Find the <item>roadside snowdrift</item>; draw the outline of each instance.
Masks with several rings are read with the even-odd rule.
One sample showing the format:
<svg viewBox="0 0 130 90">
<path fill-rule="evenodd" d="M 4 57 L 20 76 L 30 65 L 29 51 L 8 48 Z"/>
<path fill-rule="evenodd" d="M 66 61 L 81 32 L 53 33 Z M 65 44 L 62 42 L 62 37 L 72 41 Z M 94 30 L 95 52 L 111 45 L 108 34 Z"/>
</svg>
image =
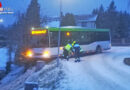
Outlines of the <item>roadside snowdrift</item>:
<svg viewBox="0 0 130 90">
<path fill-rule="evenodd" d="M 24 73 L 23 74 L 24 69 L 22 68 L 17 68 L 16 70 L 8 74 L 1 82 L 0 87 L 1 87 L 0 90 L 19 90 L 24 87 L 24 83 L 27 78 L 32 74 L 34 73 L 35 69 L 36 68 L 32 68 L 28 70 Z"/>
<path fill-rule="evenodd" d="M 123 59 L 126 57 L 130 57 L 130 48 L 128 47 L 112 47 L 112 49 L 104 52 L 101 54 L 100 54 L 91 55 L 84 57 L 81 58 L 81 62 L 77 63 L 74 62 L 74 59 L 70 59 L 70 61 L 62 61 L 63 67 L 64 68 L 63 71 L 65 73 L 65 77 L 60 83 L 60 87 L 56 90 L 130 90 L 130 71 L 130 67 L 126 65 L 123 63 Z"/>
<path fill-rule="evenodd" d="M 6 67 L 6 63 L 8 60 L 8 54 L 7 56 L 8 52 L 8 49 L 6 48 L 0 48 L 0 69 L 4 68 L 3 69 Z"/>
<path fill-rule="evenodd" d="M 58 86 L 59 88 L 59 83 L 61 79 L 63 79 L 64 74 L 62 70 L 62 66 L 61 64 L 58 68 L 55 60 L 54 62 L 53 62 L 49 64 L 44 66 L 43 69 L 42 69 L 29 77 L 26 81 L 27 82 L 37 82 L 38 83 L 40 88 L 42 89 L 40 90 L 53 90 L 57 88 Z"/>
</svg>

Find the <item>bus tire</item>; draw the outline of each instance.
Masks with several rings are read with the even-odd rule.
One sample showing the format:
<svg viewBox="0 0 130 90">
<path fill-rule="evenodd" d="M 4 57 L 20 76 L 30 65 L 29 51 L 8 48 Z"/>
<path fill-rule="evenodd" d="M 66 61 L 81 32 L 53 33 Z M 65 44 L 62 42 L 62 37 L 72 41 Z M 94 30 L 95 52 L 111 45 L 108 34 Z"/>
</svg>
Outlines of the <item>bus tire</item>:
<svg viewBox="0 0 130 90">
<path fill-rule="evenodd" d="M 96 48 L 96 53 L 102 53 L 102 49 L 101 46 L 98 45 Z"/>
</svg>

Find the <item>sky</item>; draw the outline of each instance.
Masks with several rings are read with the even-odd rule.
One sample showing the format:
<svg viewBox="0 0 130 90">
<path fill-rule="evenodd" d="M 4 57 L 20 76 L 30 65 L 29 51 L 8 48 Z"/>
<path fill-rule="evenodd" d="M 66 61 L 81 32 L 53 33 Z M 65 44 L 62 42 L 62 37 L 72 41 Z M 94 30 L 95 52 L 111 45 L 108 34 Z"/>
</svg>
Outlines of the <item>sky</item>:
<svg viewBox="0 0 130 90">
<path fill-rule="evenodd" d="M 91 14 L 91 13 L 94 8 L 98 8 L 102 3 L 104 7 L 106 10 L 112 0 L 62 0 L 62 9 L 63 13 L 68 13 L 66 12 L 72 13 L 77 15 L 82 14 Z M 30 3 L 31 0 L 0 0 L 1 4 L 2 2 L 2 7 L 3 7 L 7 8 L 5 7 L 11 8 L 14 12 L 14 14 L 8 14 L 0 15 L 0 19 L 3 19 L 4 22 L 0 24 L 1 25 L 7 26 L 12 24 L 17 20 L 18 14 L 19 13 L 25 13 L 27 8 Z M 59 16 L 59 14 L 60 0 L 39 0 L 39 3 L 41 7 L 41 15 L 44 16 L 44 15 L 51 16 Z M 127 11 L 130 12 L 130 11 L 128 11 L 128 0 L 114 0 L 115 2 L 116 7 L 117 5 L 117 10 L 120 11 Z"/>
</svg>

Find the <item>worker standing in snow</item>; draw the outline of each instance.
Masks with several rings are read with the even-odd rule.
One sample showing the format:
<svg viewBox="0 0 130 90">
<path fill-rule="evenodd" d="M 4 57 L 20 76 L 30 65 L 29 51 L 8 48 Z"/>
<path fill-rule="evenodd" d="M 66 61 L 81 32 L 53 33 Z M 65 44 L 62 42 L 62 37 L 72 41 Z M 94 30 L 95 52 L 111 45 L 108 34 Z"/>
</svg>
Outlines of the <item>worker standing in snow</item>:
<svg viewBox="0 0 130 90">
<path fill-rule="evenodd" d="M 69 56 L 72 51 L 72 46 L 69 42 L 64 48 L 64 52 L 63 52 L 65 60 L 66 58 L 68 62 L 69 59 Z"/>
<path fill-rule="evenodd" d="M 75 42 L 73 46 L 73 50 L 75 58 L 76 59 L 75 62 L 80 62 L 80 51 L 81 49 L 79 44 L 75 41 Z"/>
</svg>

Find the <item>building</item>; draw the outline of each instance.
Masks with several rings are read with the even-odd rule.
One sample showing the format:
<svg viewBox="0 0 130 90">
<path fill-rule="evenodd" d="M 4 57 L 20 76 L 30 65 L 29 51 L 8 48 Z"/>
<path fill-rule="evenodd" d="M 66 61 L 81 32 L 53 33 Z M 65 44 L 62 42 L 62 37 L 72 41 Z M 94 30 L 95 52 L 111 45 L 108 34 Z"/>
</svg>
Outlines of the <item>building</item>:
<svg viewBox="0 0 130 90">
<path fill-rule="evenodd" d="M 79 15 L 75 16 L 77 26 L 79 26 L 89 28 L 96 28 L 96 25 L 97 15 L 82 15 L 78 16 Z"/>
<path fill-rule="evenodd" d="M 96 25 L 97 15 L 75 15 L 76 25 L 81 27 L 90 28 L 96 28 Z M 60 18 L 58 17 L 49 17 L 51 18 L 47 18 L 47 23 L 43 25 L 53 27 L 59 27 L 60 25 L 59 26 L 60 23 L 59 22 Z"/>
</svg>

